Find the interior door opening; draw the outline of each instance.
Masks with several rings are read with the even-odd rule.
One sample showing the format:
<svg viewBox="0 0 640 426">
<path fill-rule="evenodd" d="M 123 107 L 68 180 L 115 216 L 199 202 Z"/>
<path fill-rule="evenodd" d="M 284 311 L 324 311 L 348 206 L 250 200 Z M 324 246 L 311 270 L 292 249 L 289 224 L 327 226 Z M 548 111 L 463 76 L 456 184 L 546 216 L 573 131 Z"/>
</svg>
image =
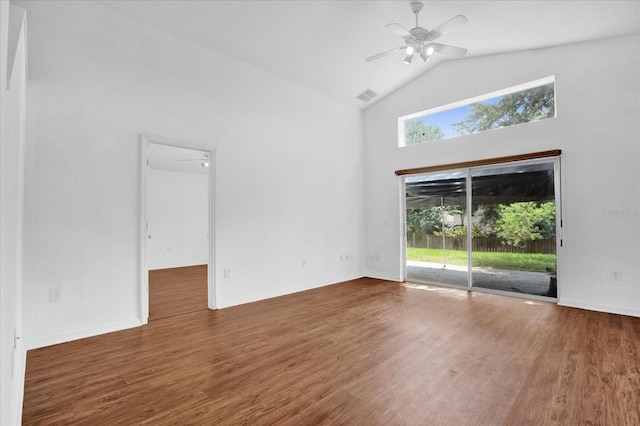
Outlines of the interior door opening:
<svg viewBox="0 0 640 426">
<path fill-rule="evenodd" d="M 159 140 L 155 138 L 142 137 L 143 170 L 142 174 L 141 227 L 143 231 L 141 237 L 141 300 L 141 315 L 143 322 L 206 309 L 215 309 L 215 289 L 213 281 L 212 222 L 212 201 L 213 195 L 212 151 L 179 145 L 172 141 Z"/>
<path fill-rule="evenodd" d="M 537 298 L 556 299 L 558 295 L 557 268 L 557 254 L 560 211 L 558 174 L 559 162 L 557 158 L 435 172 L 405 177 L 406 233 L 406 280 L 414 282 L 449 286 Z"/>
<path fill-rule="evenodd" d="M 208 294 L 207 287 L 207 264 L 193 265 L 149 270 L 148 276 L 149 284 L 149 321 L 170 317 L 208 309 L 207 298 Z"/>
</svg>

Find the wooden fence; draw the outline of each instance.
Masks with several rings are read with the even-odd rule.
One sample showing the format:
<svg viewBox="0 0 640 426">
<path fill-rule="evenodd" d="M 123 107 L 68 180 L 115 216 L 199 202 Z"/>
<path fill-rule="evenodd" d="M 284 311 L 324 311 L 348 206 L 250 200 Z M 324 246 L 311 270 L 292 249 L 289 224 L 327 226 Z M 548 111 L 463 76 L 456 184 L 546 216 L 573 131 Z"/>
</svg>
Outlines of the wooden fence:
<svg viewBox="0 0 640 426">
<path fill-rule="evenodd" d="M 472 240 L 472 251 L 485 252 L 531 253 L 556 254 L 556 239 L 535 240 L 525 243 L 523 247 L 516 247 L 508 245 L 501 239 L 494 237 L 474 237 Z M 443 249 L 443 240 L 442 236 L 431 235 L 419 236 L 413 233 L 407 233 L 407 242 L 409 247 Z M 455 250 L 467 250 L 467 236 L 446 236 L 444 243 L 446 249 Z"/>
</svg>

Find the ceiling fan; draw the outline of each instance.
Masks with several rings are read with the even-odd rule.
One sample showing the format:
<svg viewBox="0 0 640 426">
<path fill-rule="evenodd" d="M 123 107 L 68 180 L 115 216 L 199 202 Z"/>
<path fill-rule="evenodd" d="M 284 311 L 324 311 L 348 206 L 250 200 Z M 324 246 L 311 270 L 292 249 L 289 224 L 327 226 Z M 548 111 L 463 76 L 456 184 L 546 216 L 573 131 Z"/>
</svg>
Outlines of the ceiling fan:
<svg viewBox="0 0 640 426">
<path fill-rule="evenodd" d="M 201 162 L 200 167 L 205 168 L 209 167 L 208 153 L 203 153 L 201 158 L 178 159 L 177 161 L 181 162 L 186 161 L 199 161 Z"/>
<path fill-rule="evenodd" d="M 422 58 L 424 62 L 428 62 L 434 53 L 440 54 L 455 58 L 463 57 L 466 53 L 468 49 L 432 42 L 434 40 L 455 28 L 468 22 L 467 18 L 462 15 L 458 15 L 434 29 L 430 31 L 419 26 L 418 21 L 418 15 L 424 6 L 421 0 L 411 0 L 411 9 L 415 15 L 416 22 L 416 26 L 410 30 L 407 30 L 400 25 L 396 23 L 385 25 L 389 30 L 403 38 L 405 42 L 405 46 L 394 48 L 366 58 L 367 63 L 398 51 L 405 51 L 406 55 L 404 62 L 410 64 L 414 56 L 418 55 Z"/>
</svg>

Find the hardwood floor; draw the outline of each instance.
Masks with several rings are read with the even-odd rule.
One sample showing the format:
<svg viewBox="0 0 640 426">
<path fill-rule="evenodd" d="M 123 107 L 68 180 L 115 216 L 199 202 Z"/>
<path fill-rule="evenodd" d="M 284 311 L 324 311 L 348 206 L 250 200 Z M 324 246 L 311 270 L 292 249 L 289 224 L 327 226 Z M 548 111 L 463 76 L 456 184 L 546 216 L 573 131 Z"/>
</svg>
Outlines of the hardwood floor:
<svg viewBox="0 0 640 426">
<path fill-rule="evenodd" d="M 208 309 L 207 300 L 208 296 L 207 281 L 207 265 L 190 266 L 155 270 L 149 270 L 149 321 L 196 311 Z"/>
<path fill-rule="evenodd" d="M 640 319 L 556 306 L 550 303 L 436 287 L 361 279 L 295 294 L 216 311 L 200 311 L 153 321 L 146 326 L 34 350 L 28 352 L 23 420 L 25 425 L 75 424 L 224 425 L 640 425 Z"/>
</svg>

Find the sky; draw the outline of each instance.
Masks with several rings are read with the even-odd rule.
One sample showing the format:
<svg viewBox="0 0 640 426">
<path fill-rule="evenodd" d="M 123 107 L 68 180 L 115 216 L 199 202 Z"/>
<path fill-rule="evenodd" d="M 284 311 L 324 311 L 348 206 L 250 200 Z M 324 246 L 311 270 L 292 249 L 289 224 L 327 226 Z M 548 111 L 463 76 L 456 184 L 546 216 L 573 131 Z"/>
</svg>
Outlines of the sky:
<svg viewBox="0 0 640 426">
<path fill-rule="evenodd" d="M 470 106 L 464 106 L 423 117 L 423 123 L 428 126 L 435 126 L 440 127 L 444 135 L 444 138 L 449 138 L 459 136 L 459 132 L 455 130 L 453 124 L 462 121 L 468 115 L 471 110 Z"/>
<path fill-rule="evenodd" d="M 461 134 L 455 129 L 454 124 L 463 120 L 471 111 L 471 106 L 474 104 L 469 104 L 433 114 L 429 114 L 421 117 L 423 123 L 427 126 L 436 126 L 440 128 L 444 135 L 443 139 L 460 136 Z M 477 103 L 488 104 L 496 104 L 505 96 L 499 96 Z M 417 120 L 416 119 L 408 120 L 410 121 Z"/>
</svg>

